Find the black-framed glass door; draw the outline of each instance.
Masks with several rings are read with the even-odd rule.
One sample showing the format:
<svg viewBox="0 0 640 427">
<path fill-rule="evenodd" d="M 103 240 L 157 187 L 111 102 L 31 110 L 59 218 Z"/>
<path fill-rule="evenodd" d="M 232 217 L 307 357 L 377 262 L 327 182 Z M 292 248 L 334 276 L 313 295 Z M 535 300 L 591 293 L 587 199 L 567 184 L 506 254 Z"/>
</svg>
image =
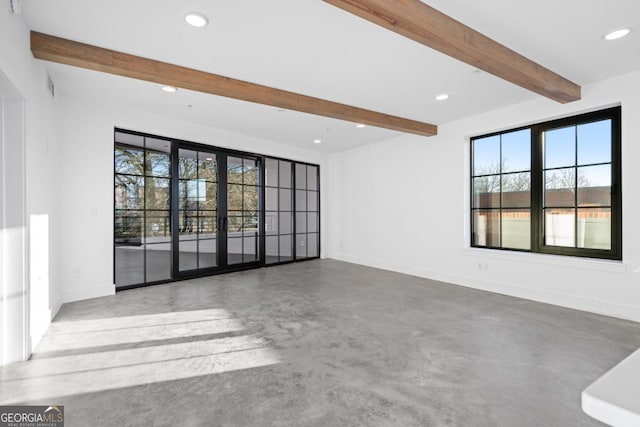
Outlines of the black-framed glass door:
<svg viewBox="0 0 640 427">
<path fill-rule="evenodd" d="M 319 166 L 310 164 L 231 150 L 135 132 L 116 129 L 114 140 L 114 282 L 118 290 L 249 268 L 286 263 L 320 257 L 319 226 Z"/>
<path fill-rule="evenodd" d="M 241 156 L 232 156 L 219 151 L 195 149 L 190 146 L 177 145 L 177 182 L 173 184 L 177 202 L 173 212 L 177 212 L 177 232 L 174 241 L 174 276 L 183 277 L 259 263 L 260 212 L 260 167 L 258 158 Z"/>
<path fill-rule="evenodd" d="M 226 264 L 230 266 L 255 263 L 259 263 L 259 255 L 260 217 L 259 213 L 260 201 L 260 173 L 259 162 L 257 158 L 234 156 L 226 156 L 225 163 L 226 177 L 223 178 L 226 206 L 226 215 L 223 220 L 223 239 L 226 246 L 223 252 L 227 255 Z"/>
<path fill-rule="evenodd" d="M 173 194 L 177 204 L 172 211 L 177 212 L 176 234 L 174 240 L 174 275 L 180 276 L 185 272 L 194 272 L 216 268 L 220 266 L 219 253 L 219 207 L 218 203 L 219 169 L 218 154 L 212 152 L 178 148 L 176 169 L 178 180 L 174 182 Z"/>
</svg>

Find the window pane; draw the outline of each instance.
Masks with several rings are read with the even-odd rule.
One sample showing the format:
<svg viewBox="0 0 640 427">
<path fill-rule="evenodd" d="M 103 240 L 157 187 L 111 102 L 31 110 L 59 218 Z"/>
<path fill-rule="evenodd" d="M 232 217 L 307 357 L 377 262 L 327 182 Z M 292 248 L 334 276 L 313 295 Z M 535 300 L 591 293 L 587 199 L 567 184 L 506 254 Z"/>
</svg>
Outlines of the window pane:
<svg viewBox="0 0 640 427">
<path fill-rule="evenodd" d="M 606 163 L 611 161 L 611 120 L 605 120 L 577 126 L 578 144 L 578 164 L 585 165 L 583 164 Z"/>
<path fill-rule="evenodd" d="M 291 183 L 292 163 L 287 161 L 279 161 L 279 186 L 283 188 L 290 188 L 292 187 Z"/>
<path fill-rule="evenodd" d="M 493 175 L 491 176 L 486 176 L 473 179 L 474 190 L 473 207 L 478 207 L 487 208 L 500 206 L 500 175 Z"/>
<path fill-rule="evenodd" d="M 256 211 L 258 208 L 258 186 L 253 186 L 245 185 L 243 195 L 243 209 L 245 210 Z"/>
<path fill-rule="evenodd" d="M 115 209 L 144 209 L 144 178 L 142 177 L 126 175 L 115 175 Z"/>
<path fill-rule="evenodd" d="M 268 264 L 275 263 L 279 262 L 279 240 L 278 236 L 270 236 L 265 239 L 265 262 Z"/>
<path fill-rule="evenodd" d="M 518 173 L 502 175 L 502 207 L 528 207 L 531 205 L 530 180 L 530 172 Z"/>
<path fill-rule="evenodd" d="M 229 238 L 227 241 L 227 249 L 228 253 L 227 256 L 228 260 L 228 264 L 237 264 L 243 262 L 243 255 L 242 250 L 243 238 Z"/>
<path fill-rule="evenodd" d="M 214 215 L 208 215 L 210 212 L 206 212 L 208 216 L 202 216 L 202 212 L 198 219 L 198 228 L 199 238 L 215 238 L 217 233 L 217 217 Z"/>
<path fill-rule="evenodd" d="M 194 240 L 189 240 L 187 241 L 180 241 L 179 246 L 179 270 L 182 271 L 197 269 L 197 261 L 198 263 L 197 250 L 198 242 Z"/>
<path fill-rule="evenodd" d="M 567 168 L 565 169 L 559 169 L 545 172 L 545 206 L 554 207 L 575 206 L 575 168 Z"/>
<path fill-rule="evenodd" d="M 278 234 L 279 227 L 278 226 L 278 212 L 267 212 L 265 215 L 265 233 L 268 235 Z"/>
<path fill-rule="evenodd" d="M 312 166 L 307 166 L 307 189 L 317 191 L 318 189 L 317 175 L 318 173 L 318 167 Z"/>
<path fill-rule="evenodd" d="M 243 184 L 243 159 L 239 158 L 232 157 L 228 157 L 227 162 L 227 179 L 229 183 L 234 183 Z"/>
<path fill-rule="evenodd" d="M 278 189 L 276 188 L 266 188 L 265 195 L 266 201 L 265 199 L 266 210 L 269 211 L 277 211 L 278 209 Z"/>
<path fill-rule="evenodd" d="M 170 177 L 170 157 L 168 154 L 151 152 L 147 152 L 146 161 L 146 175 L 151 176 L 166 177 Z"/>
<path fill-rule="evenodd" d="M 217 266 L 217 239 L 206 239 L 204 240 L 199 240 L 198 265 L 199 268 L 204 268 L 213 267 Z"/>
<path fill-rule="evenodd" d="M 306 195 L 306 191 L 302 190 L 296 190 L 296 211 L 306 211 L 306 205 L 307 205 L 306 201 L 307 197 Z"/>
<path fill-rule="evenodd" d="M 179 153 L 178 170 L 180 179 L 197 179 L 197 154 L 195 151 L 179 149 Z"/>
<path fill-rule="evenodd" d="M 578 225 L 577 223 L 578 237 L 577 246 L 583 248 L 611 250 L 611 209 L 605 208 L 597 208 L 595 209 L 578 209 Z"/>
<path fill-rule="evenodd" d="M 278 185 L 278 164 L 279 164 L 278 160 L 268 158 L 265 162 L 265 168 L 266 186 L 277 187 Z"/>
<path fill-rule="evenodd" d="M 285 261 L 293 259 L 292 254 L 292 240 L 293 236 L 289 235 L 279 237 L 280 249 L 280 261 Z"/>
<path fill-rule="evenodd" d="M 145 243 L 159 243 L 163 242 L 167 243 L 171 241 L 170 216 L 169 211 L 147 211 L 145 221 Z"/>
<path fill-rule="evenodd" d="M 244 186 L 237 184 L 229 184 L 227 187 L 227 198 L 228 210 L 239 210 L 237 211 L 243 210 L 243 190 Z"/>
<path fill-rule="evenodd" d="M 307 237 L 307 243 L 308 257 L 316 257 L 319 255 L 318 252 L 318 234 L 316 233 L 310 233 Z"/>
<path fill-rule="evenodd" d="M 243 262 L 248 262 L 257 261 L 258 258 L 257 247 L 258 240 L 256 235 L 256 237 L 244 237 L 243 254 Z"/>
<path fill-rule="evenodd" d="M 143 217 L 144 211 L 118 210 L 115 213 L 114 222 L 115 236 L 116 244 L 140 245 L 142 241 L 143 229 Z"/>
<path fill-rule="evenodd" d="M 473 212 L 473 244 L 477 246 L 496 247 L 500 246 L 500 210 L 482 210 Z"/>
<path fill-rule="evenodd" d="M 180 180 L 178 185 L 179 191 L 179 208 L 183 210 L 197 210 L 198 192 L 198 180 Z"/>
<path fill-rule="evenodd" d="M 171 253 L 170 242 L 160 244 L 147 244 L 145 249 L 146 259 L 146 282 L 152 282 L 156 281 L 167 280 L 171 278 Z"/>
<path fill-rule="evenodd" d="M 601 165 L 599 166 L 582 167 L 578 168 L 578 202 L 579 206 L 609 206 L 611 203 L 611 165 Z"/>
<path fill-rule="evenodd" d="M 188 240 L 194 238 L 197 233 L 197 211 L 180 211 L 179 216 L 179 224 L 180 240 Z"/>
<path fill-rule="evenodd" d="M 228 230 L 229 234 L 235 233 L 234 236 L 239 236 L 238 232 L 241 232 L 243 228 L 243 217 L 236 212 L 234 215 L 229 214 L 228 219 Z"/>
<path fill-rule="evenodd" d="M 473 140 L 473 176 L 481 175 L 495 174 L 500 172 L 500 135 L 477 139 Z"/>
<path fill-rule="evenodd" d="M 296 234 L 296 259 L 305 258 L 307 257 L 307 235 L 305 234 Z"/>
<path fill-rule="evenodd" d="M 291 234 L 292 232 L 292 218 L 293 214 L 290 212 L 282 212 L 284 213 L 280 213 L 280 231 L 279 229 L 280 234 Z"/>
<path fill-rule="evenodd" d="M 307 213 L 304 212 L 300 213 L 296 213 L 296 232 L 299 233 L 303 233 L 307 232 L 307 219 L 306 214 Z"/>
<path fill-rule="evenodd" d="M 522 130 L 503 134 L 501 139 L 502 143 L 502 172 L 527 171 L 531 169 L 531 133 L 530 129 L 524 129 Z"/>
<path fill-rule="evenodd" d="M 198 178 L 204 180 L 211 182 L 217 182 L 217 167 L 216 156 L 211 153 L 199 152 L 198 155 L 199 163 Z"/>
<path fill-rule="evenodd" d="M 117 286 L 131 285 L 144 283 L 144 251 L 143 246 L 116 245 L 115 252 L 115 261 L 116 265 L 115 280 Z"/>
<path fill-rule="evenodd" d="M 120 142 L 120 143 L 142 147 L 144 146 L 144 137 L 137 135 L 128 133 L 120 132 L 115 132 L 115 142 Z"/>
<path fill-rule="evenodd" d="M 575 247 L 575 213 L 574 209 L 545 209 L 545 244 L 551 246 L 556 246 Z"/>
<path fill-rule="evenodd" d="M 252 235 L 258 233 L 259 222 L 259 218 L 257 212 L 249 212 L 245 211 L 243 229 L 245 235 Z"/>
<path fill-rule="evenodd" d="M 243 170 L 244 174 L 243 181 L 245 185 L 251 185 L 258 186 L 258 164 L 256 160 L 244 159 L 243 162 Z"/>
<path fill-rule="evenodd" d="M 506 248 L 521 249 L 529 250 L 531 246 L 531 238 L 530 234 L 531 228 L 531 212 L 528 210 L 502 210 L 502 247 Z"/>
<path fill-rule="evenodd" d="M 544 167 L 547 169 L 551 168 L 571 166 L 575 165 L 575 158 L 576 154 L 575 150 L 576 144 L 575 140 L 576 136 L 576 126 L 562 128 L 551 130 L 544 132 L 544 150 L 545 154 Z"/>
<path fill-rule="evenodd" d="M 319 193 L 315 191 L 307 191 L 307 210 L 310 211 L 318 211 L 318 195 Z"/>
<path fill-rule="evenodd" d="M 217 183 L 205 181 L 199 185 L 199 189 L 202 190 L 204 186 L 204 194 L 199 194 L 199 209 L 204 210 L 217 210 Z"/>
<path fill-rule="evenodd" d="M 170 179 L 160 178 L 145 177 L 145 184 L 146 209 L 170 210 Z"/>
<path fill-rule="evenodd" d="M 296 164 L 295 166 L 296 180 L 296 189 L 306 189 L 307 187 L 307 178 L 306 165 L 300 164 Z"/>
<path fill-rule="evenodd" d="M 280 189 L 279 192 L 279 198 L 280 210 L 283 211 L 291 211 L 292 209 L 292 204 L 291 200 L 292 194 L 292 190 L 284 189 Z"/>
<path fill-rule="evenodd" d="M 129 148 L 117 147 L 115 149 L 115 174 L 122 174 L 143 175 L 143 150 L 138 150 Z"/>
<path fill-rule="evenodd" d="M 317 213 L 309 212 L 307 218 L 308 223 L 307 228 L 308 232 L 318 232 L 318 215 Z"/>
</svg>

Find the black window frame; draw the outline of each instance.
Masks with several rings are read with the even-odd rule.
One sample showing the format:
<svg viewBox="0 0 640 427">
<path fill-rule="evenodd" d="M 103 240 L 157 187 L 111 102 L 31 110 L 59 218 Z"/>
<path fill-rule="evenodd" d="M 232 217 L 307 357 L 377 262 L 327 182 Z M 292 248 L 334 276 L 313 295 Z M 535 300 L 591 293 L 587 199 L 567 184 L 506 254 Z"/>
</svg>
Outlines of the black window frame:
<svg viewBox="0 0 640 427">
<path fill-rule="evenodd" d="M 621 106 L 618 106 L 538 123 L 531 125 L 470 137 L 470 209 L 470 247 L 475 248 L 493 250 L 558 255 L 623 261 L 622 210 L 622 147 L 621 124 Z M 611 119 L 611 246 L 610 250 L 577 247 L 555 246 L 545 244 L 544 215 L 544 132 L 558 128 L 581 125 Z M 495 246 L 488 246 L 475 244 L 474 211 L 483 209 L 474 205 L 474 141 L 485 138 L 516 132 L 525 129 L 531 129 L 531 178 L 530 189 L 531 225 L 530 236 L 531 244 L 530 249 L 518 249 Z M 576 163 L 576 168 L 581 166 Z"/>
</svg>

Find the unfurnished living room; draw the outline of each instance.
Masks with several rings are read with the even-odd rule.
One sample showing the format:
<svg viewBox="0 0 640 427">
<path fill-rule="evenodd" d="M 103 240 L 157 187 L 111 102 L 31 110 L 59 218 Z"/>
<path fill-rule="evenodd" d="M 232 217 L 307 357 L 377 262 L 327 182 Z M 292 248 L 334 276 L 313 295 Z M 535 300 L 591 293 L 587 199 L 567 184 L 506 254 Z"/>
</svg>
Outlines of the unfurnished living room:
<svg viewBox="0 0 640 427">
<path fill-rule="evenodd" d="M 0 426 L 640 426 L 640 167 L 634 163 L 640 159 L 640 2 L 634 0 L 511 1 L 507 0 L 0 0 Z"/>
</svg>

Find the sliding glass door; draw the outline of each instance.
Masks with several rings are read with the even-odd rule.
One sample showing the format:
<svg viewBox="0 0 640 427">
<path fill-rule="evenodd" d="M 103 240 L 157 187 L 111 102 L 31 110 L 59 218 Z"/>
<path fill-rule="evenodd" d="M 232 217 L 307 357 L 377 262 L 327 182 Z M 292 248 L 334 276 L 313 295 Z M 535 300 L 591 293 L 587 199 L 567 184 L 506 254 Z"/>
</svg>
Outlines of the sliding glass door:
<svg viewBox="0 0 640 427">
<path fill-rule="evenodd" d="M 115 134 L 114 201 L 114 281 L 120 289 L 235 270 L 319 257 L 319 167 L 314 165 L 215 148 L 203 145 L 117 130 Z"/>
<path fill-rule="evenodd" d="M 244 157 L 228 156 L 226 160 L 226 207 L 227 215 L 223 222 L 225 224 L 227 264 L 234 265 L 259 262 L 259 231 L 260 227 L 259 204 L 260 187 L 259 182 L 259 165 L 257 159 Z"/>
<path fill-rule="evenodd" d="M 199 151 L 179 148 L 178 153 L 178 180 L 177 184 L 178 204 L 177 208 L 178 216 L 177 263 L 179 272 L 204 270 L 214 268 L 220 265 L 218 245 L 219 241 L 218 190 L 219 181 L 218 174 L 219 168 L 218 155 L 212 152 Z"/>
</svg>

